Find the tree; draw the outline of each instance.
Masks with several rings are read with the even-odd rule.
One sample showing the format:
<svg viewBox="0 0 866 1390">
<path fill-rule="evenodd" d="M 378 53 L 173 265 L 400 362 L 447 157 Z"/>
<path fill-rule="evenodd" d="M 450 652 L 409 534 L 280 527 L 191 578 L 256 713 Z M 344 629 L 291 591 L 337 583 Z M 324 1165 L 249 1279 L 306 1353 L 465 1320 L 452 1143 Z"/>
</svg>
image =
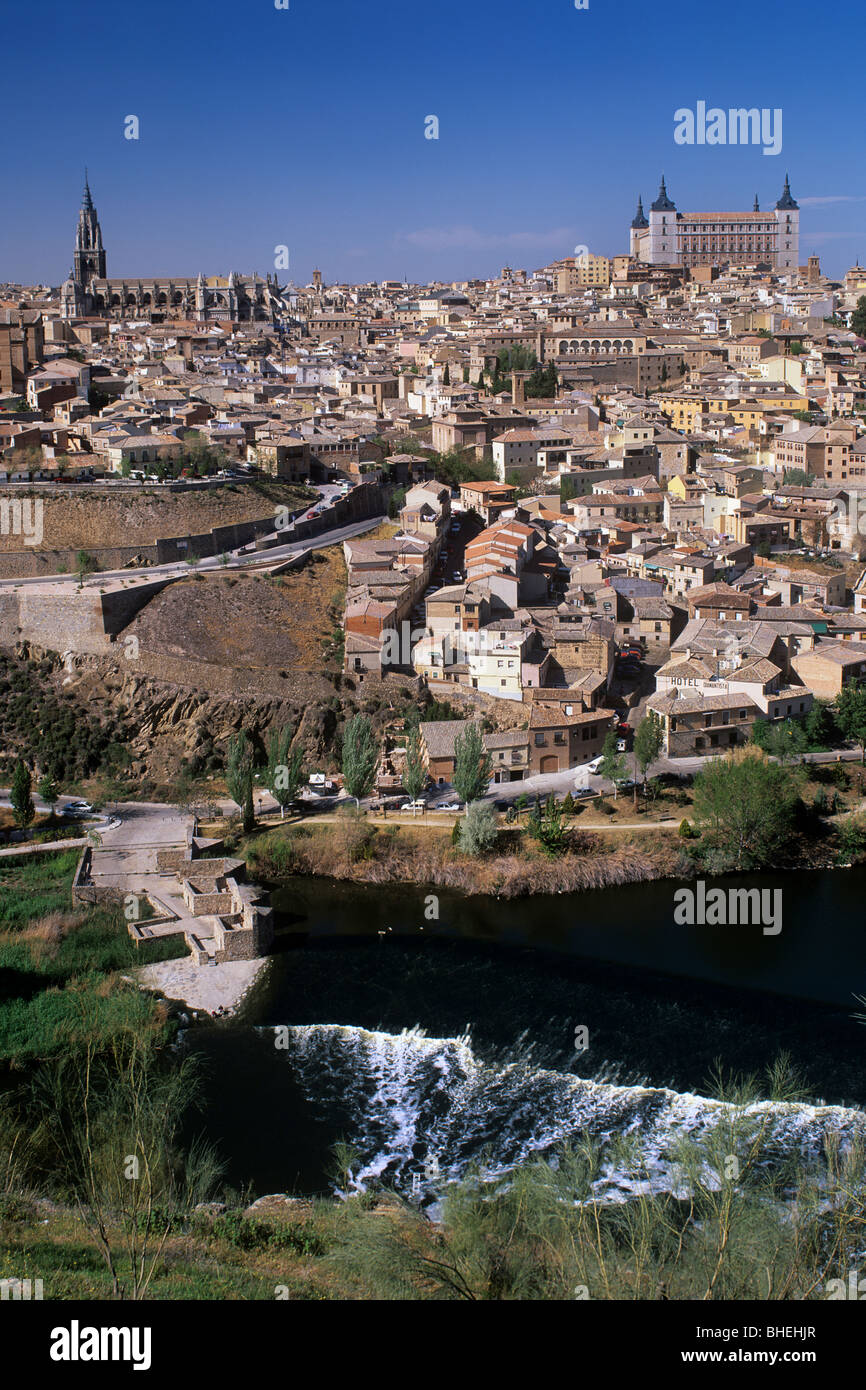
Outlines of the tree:
<svg viewBox="0 0 866 1390">
<path fill-rule="evenodd" d="M 696 824 L 704 832 L 707 843 L 719 851 L 726 866 L 742 870 L 757 868 L 776 862 L 789 842 L 793 831 L 799 798 L 799 774 L 776 763 L 769 762 L 759 753 L 753 751 L 711 760 L 695 780 L 693 809 Z"/>
<path fill-rule="evenodd" d="M 648 769 L 659 756 L 664 745 L 664 731 L 662 720 L 651 710 L 639 725 L 635 735 L 634 746 L 634 754 L 641 771 L 646 790 Z"/>
<path fill-rule="evenodd" d="M 816 700 L 803 721 L 809 748 L 814 749 L 824 749 L 831 745 L 836 735 L 836 728 L 832 710 L 826 701 Z"/>
<path fill-rule="evenodd" d="M 528 819 L 527 832 L 540 846 L 544 853 L 552 857 L 561 852 L 565 846 L 568 828 L 567 819 L 562 806 L 550 794 L 542 813 L 537 801 Z"/>
<path fill-rule="evenodd" d="M 41 779 L 38 785 L 38 791 L 41 798 L 46 805 L 48 806 L 53 820 L 55 807 L 59 797 L 59 788 L 54 778 L 50 773 L 46 773 Z"/>
<path fill-rule="evenodd" d="M 388 507 L 388 514 L 390 519 L 394 520 L 398 518 L 401 508 L 405 505 L 406 495 L 406 488 L 396 488 L 390 495 Z"/>
<path fill-rule="evenodd" d="M 838 836 L 839 846 L 838 857 L 840 864 L 850 864 L 861 857 L 866 846 L 866 828 L 862 816 L 855 815 L 844 818 L 838 828 Z"/>
<path fill-rule="evenodd" d="M 30 770 L 27 765 L 22 759 L 18 759 L 13 773 L 10 796 L 15 822 L 21 829 L 25 829 L 33 822 L 35 815 L 35 808 L 32 796 L 32 787 Z"/>
<path fill-rule="evenodd" d="M 560 474 L 560 500 L 561 508 L 567 502 L 578 495 L 578 490 L 575 481 L 567 474 Z"/>
<path fill-rule="evenodd" d="M 79 579 L 79 588 L 83 586 L 84 579 L 87 574 L 93 572 L 97 567 L 95 562 L 88 552 L 82 549 L 77 552 L 76 557 L 76 569 Z"/>
<path fill-rule="evenodd" d="M 861 296 L 858 300 L 854 311 L 851 318 L 851 327 L 853 332 L 860 337 L 866 338 L 866 296 Z"/>
<path fill-rule="evenodd" d="M 37 1074 L 32 1094 L 33 1119 L 53 1156 L 58 1175 L 111 1278 L 114 1298 L 142 1300 L 159 1268 L 166 1243 L 177 1222 L 188 1221 L 195 1206 L 211 1197 L 222 1170 L 213 1150 L 199 1139 L 183 1145 L 183 1123 L 199 1097 L 199 1067 L 191 1057 L 167 1068 L 149 1037 L 138 1037 L 130 1026 L 117 1034 L 109 1049 L 100 1037 L 89 1037 L 82 1048 L 68 1048 L 55 1066 Z"/>
<path fill-rule="evenodd" d="M 599 767 L 599 774 L 604 778 L 613 782 L 616 794 L 619 784 L 627 779 L 625 759 L 619 754 L 617 746 L 617 736 L 615 730 L 610 730 L 606 736 L 602 750 L 602 761 Z"/>
<path fill-rule="evenodd" d="M 402 779 L 402 785 L 414 803 L 419 798 L 426 785 L 427 779 L 427 771 L 421 749 L 420 731 L 416 724 L 410 731 L 407 742 L 405 766 Z"/>
<path fill-rule="evenodd" d="M 295 731 L 290 726 L 279 730 L 274 730 L 270 735 L 267 746 L 267 761 L 266 786 L 280 807 L 281 820 L 284 816 L 286 807 L 294 801 L 303 777 L 303 749 L 300 745 L 292 752 L 291 747 Z"/>
<path fill-rule="evenodd" d="M 246 731 L 242 729 L 237 736 L 229 741 L 226 777 L 226 783 L 231 797 L 242 811 L 244 832 L 249 833 L 254 827 L 253 787 L 255 760 L 254 752 Z"/>
<path fill-rule="evenodd" d="M 458 733 L 454 740 L 455 764 L 453 783 L 458 795 L 465 804 L 467 815 L 470 802 L 477 801 L 486 795 L 492 773 L 492 758 L 485 749 L 479 726 L 470 722 L 464 731 Z"/>
<path fill-rule="evenodd" d="M 450 385 L 450 372 L 449 365 L 446 361 L 442 378 L 442 385 Z"/>
<path fill-rule="evenodd" d="M 363 715 L 357 714 L 346 725 L 343 738 L 342 759 L 342 770 L 345 788 L 348 794 L 359 801 L 373 789 L 378 759 L 378 750 L 370 721 Z"/>
<path fill-rule="evenodd" d="M 467 806 L 465 816 L 458 821 L 457 836 L 459 847 L 463 853 L 476 856 L 490 849 L 495 843 L 498 832 L 496 813 L 488 802 L 476 801 Z"/>
<path fill-rule="evenodd" d="M 802 721 L 790 719 L 782 721 L 759 721 L 763 728 L 754 736 L 754 740 L 768 754 L 783 763 L 790 759 L 799 759 L 809 746 L 809 740 Z"/>
<path fill-rule="evenodd" d="M 803 469 L 786 469 L 783 478 L 783 486 L 811 487 L 815 481 L 815 475 L 804 470 Z"/>
<path fill-rule="evenodd" d="M 836 700 L 836 723 L 845 738 L 858 744 L 861 749 L 861 761 L 866 765 L 866 686 L 852 683 L 843 686 Z M 866 305 L 866 296 L 860 301 Z"/>
</svg>

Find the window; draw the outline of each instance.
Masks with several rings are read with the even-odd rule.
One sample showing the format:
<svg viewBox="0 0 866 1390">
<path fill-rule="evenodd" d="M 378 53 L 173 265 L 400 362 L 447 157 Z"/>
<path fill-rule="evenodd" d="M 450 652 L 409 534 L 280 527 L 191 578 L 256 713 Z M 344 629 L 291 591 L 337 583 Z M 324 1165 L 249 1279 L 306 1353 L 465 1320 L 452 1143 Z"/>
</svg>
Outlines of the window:
<svg viewBox="0 0 866 1390">
<path fill-rule="evenodd" d="M 546 739 L 544 733 L 535 733 L 535 747 L 542 747 L 546 746 Z"/>
</svg>

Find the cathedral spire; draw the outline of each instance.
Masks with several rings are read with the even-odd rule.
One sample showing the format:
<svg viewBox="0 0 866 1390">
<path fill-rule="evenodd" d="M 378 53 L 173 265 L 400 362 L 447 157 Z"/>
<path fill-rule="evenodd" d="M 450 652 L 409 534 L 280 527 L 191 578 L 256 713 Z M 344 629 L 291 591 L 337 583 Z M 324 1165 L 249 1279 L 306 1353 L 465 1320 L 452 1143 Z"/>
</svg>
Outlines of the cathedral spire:
<svg viewBox="0 0 866 1390">
<path fill-rule="evenodd" d="M 81 206 L 78 216 L 73 260 L 74 280 L 86 297 L 92 294 L 92 281 L 106 278 L 106 255 L 96 209 L 94 205 L 89 184 L 88 172 L 85 167 L 85 180 Z"/>
<path fill-rule="evenodd" d="M 756 192 L 755 197 L 753 211 L 757 213 L 760 211 L 759 204 L 758 196 Z"/>
</svg>

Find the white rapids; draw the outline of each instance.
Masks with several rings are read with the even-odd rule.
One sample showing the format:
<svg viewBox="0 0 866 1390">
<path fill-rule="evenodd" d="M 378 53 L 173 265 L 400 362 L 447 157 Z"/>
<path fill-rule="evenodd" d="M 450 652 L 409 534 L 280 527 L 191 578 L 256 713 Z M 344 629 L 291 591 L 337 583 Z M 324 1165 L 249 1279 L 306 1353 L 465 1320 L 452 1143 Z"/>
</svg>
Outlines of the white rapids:
<svg viewBox="0 0 866 1390">
<path fill-rule="evenodd" d="M 629 1137 L 633 1155 L 627 1164 L 615 1158 L 605 1165 L 595 1190 L 607 1200 L 623 1200 L 638 1191 L 678 1190 L 677 1144 L 685 1137 L 699 1138 L 734 1115 L 730 1103 L 659 1087 L 611 1084 L 538 1067 L 529 1060 L 489 1063 L 477 1058 L 469 1036 L 433 1039 L 417 1028 L 393 1034 L 334 1024 L 289 1027 L 287 1058 L 314 1113 L 338 1110 L 347 1117 L 345 1139 L 360 1157 L 350 1179 L 353 1190 L 363 1190 L 379 1182 L 426 1201 L 435 1200 L 447 1184 L 459 1180 L 474 1161 L 488 1178 L 500 1177 L 533 1158 L 553 1156 L 560 1145 L 592 1140 L 604 1145 L 620 1136 Z M 736 1112 L 764 1133 L 765 1153 L 819 1161 L 829 1139 L 838 1142 L 842 1152 L 858 1140 L 866 1143 L 866 1113 L 852 1108 L 760 1100 Z"/>
</svg>

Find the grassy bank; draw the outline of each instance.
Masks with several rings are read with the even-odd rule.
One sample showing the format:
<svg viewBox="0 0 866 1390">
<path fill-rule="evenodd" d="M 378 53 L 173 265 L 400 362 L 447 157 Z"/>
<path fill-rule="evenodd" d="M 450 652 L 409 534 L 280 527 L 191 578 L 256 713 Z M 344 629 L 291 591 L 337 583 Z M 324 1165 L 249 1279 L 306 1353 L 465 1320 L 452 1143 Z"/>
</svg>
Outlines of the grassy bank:
<svg viewBox="0 0 866 1390">
<path fill-rule="evenodd" d="M 181 938 L 160 938 L 134 946 L 121 911 L 107 908 L 80 910 L 71 905 L 71 884 L 79 853 L 73 851 L 0 861 L 0 1062 L 15 1066 L 54 1055 L 88 1037 L 109 1039 L 129 1027 L 161 1038 L 165 1027 L 165 1011 L 120 975 L 138 965 L 183 954 L 186 948 Z"/>
</svg>

